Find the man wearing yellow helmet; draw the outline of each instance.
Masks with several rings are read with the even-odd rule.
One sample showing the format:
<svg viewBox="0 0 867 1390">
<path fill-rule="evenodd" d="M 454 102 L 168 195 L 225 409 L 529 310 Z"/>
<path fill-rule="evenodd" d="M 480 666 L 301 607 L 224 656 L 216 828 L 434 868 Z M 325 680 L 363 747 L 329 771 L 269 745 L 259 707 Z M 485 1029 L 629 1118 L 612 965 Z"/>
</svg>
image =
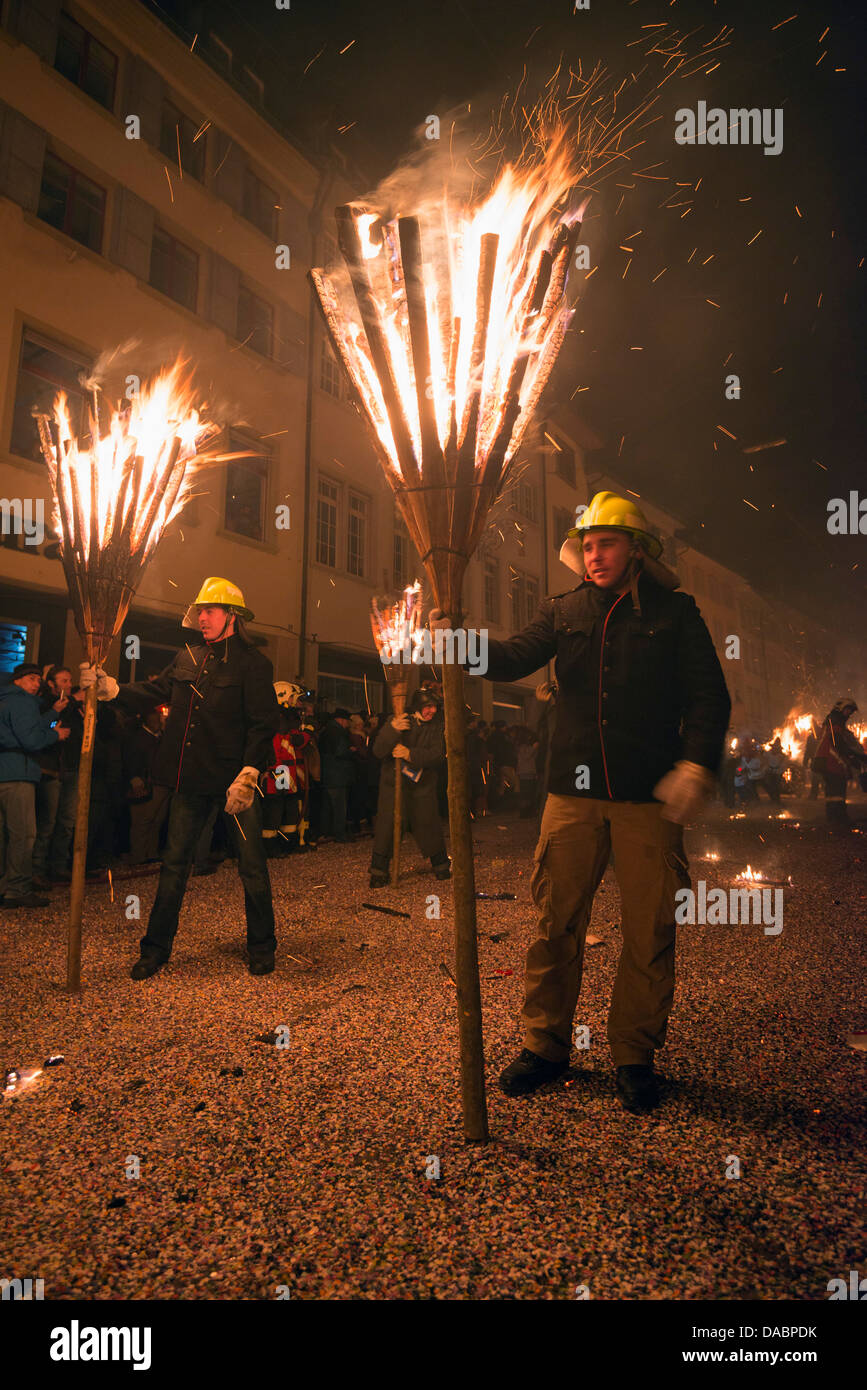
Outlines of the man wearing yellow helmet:
<svg viewBox="0 0 867 1390">
<path fill-rule="evenodd" d="M 712 787 L 728 723 L 730 700 L 710 635 L 691 596 L 677 593 L 678 579 L 660 560 L 662 548 L 633 502 L 606 491 L 595 496 L 562 547 L 560 559 L 583 578 L 579 587 L 544 600 L 532 624 L 506 642 L 489 641 L 487 679 L 500 682 L 528 677 L 555 658 L 557 684 L 556 721 L 551 744 L 547 794 L 531 885 L 540 916 L 539 934 L 527 957 L 523 1018 L 525 1047 L 499 1080 L 508 1095 L 528 1094 L 567 1070 L 581 978 L 585 938 L 594 896 L 613 850 L 621 895 L 623 944 L 608 1017 L 608 1034 L 621 1104 L 633 1113 L 643 1113 L 658 1103 L 653 1054 L 663 1043 L 674 992 L 675 892 L 689 882 L 681 832 Z"/>
<path fill-rule="evenodd" d="M 276 945 L 271 889 L 262 837 L 262 822 L 257 787 L 260 774 L 274 762 L 272 740 L 278 727 L 279 710 L 273 684 L 273 668 L 245 626 L 253 617 L 239 588 L 227 579 L 208 578 L 183 618 L 183 627 L 199 631 L 156 678 L 120 686 L 100 669 L 82 666 L 81 687 L 97 684 L 99 699 L 117 699 L 122 707 L 141 714 L 161 703 L 169 706 L 168 718 L 154 767 L 153 782 L 171 789 L 168 831 L 158 889 L 131 978 L 142 980 L 154 974 L 169 958 L 199 835 L 215 807 L 225 810 L 236 846 L 239 874 L 244 885 L 250 974 L 263 975 L 273 971 Z"/>
</svg>

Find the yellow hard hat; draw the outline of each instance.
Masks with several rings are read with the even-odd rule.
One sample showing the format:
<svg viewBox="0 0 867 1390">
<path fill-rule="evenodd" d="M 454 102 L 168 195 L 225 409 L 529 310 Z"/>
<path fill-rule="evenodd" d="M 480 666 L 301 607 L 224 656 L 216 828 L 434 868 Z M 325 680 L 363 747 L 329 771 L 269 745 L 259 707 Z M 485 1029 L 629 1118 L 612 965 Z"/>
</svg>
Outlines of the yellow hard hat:
<svg viewBox="0 0 867 1390">
<path fill-rule="evenodd" d="M 583 536 L 588 531 L 601 528 L 622 530 L 630 534 L 651 558 L 656 559 L 662 554 L 663 544 L 648 531 L 645 518 L 634 502 L 609 491 L 596 493 L 574 528 L 570 529 L 560 552 L 560 560 L 581 575 L 584 571 L 582 549 Z"/>
<path fill-rule="evenodd" d="M 240 618 L 251 622 L 255 615 L 245 606 L 244 596 L 240 588 L 227 579 L 216 577 L 208 577 L 203 583 L 197 597 L 187 610 L 181 626 L 196 629 L 196 611 L 199 607 L 212 605 L 225 607 Z"/>
</svg>

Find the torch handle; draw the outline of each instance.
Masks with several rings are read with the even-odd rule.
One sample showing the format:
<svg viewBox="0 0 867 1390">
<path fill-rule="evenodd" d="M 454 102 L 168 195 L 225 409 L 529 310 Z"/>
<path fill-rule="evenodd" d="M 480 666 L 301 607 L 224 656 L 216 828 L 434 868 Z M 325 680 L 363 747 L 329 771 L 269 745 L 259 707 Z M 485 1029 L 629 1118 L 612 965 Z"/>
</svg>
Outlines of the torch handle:
<svg viewBox="0 0 867 1390">
<path fill-rule="evenodd" d="M 397 886 L 400 872 L 400 850 L 402 826 L 402 796 L 403 792 L 401 758 L 394 759 L 393 840 L 393 848 L 391 866 L 391 886 Z M 392 686 L 392 707 L 394 716 L 402 715 L 405 711 L 406 689 Z"/>
<path fill-rule="evenodd" d="M 77 805 L 74 840 L 67 948 L 67 991 L 76 993 L 81 991 L 81 965 L 82 915 L 85 881 L 91 784 L 97 705 L 97 686 L 92 684 L 85 692 L 83 734 L 77 786 Z"/>
<path fill-rule="evenodd" d="M 445 715 L 445 736 L 448 772 L 448 796 L 455 932 L 455 970 L 458 1000 L 464 1136 L 470 1142 L 487 1142 L 489 1137 L 485 1092 L 484 1059 L 477 937 L 473 847 L 469 807 L 469 784 L 466 755 L 464 674 L 461 665 L 447 661 L 442 668 Z M 459 605 L 451 605 L 447 611 L 452 611 Z"/>
</svg>

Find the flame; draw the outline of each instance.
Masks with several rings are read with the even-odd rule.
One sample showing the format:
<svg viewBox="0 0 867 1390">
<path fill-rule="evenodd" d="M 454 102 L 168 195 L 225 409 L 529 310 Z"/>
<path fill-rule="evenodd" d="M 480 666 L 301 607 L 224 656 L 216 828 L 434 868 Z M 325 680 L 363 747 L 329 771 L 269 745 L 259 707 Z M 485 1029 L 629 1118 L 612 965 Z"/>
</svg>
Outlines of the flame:
<svg viewBox="0 0 867 1390">
<path fill-rule="evenodd" d="M 417 460 L 422 458 L 422 430 L 416 386 L 432 401 L 439 444 L 444 451 L 452 430 L 463 438 L 476 394 L 480 398 L 474 462 L 482 466 L 505 419 L 509 382 L 518 363 L 527 362 L 517 393 L 519 410 L 507 443 L 504 464 L 513 458 L 574 312 L 563 300 L 566 266 L 557 261 L 548 293 L 534 305 L 530 303 L 544 252 L 570 253 L 582 210 L 567 205 L 577 177 L 575 145 L 564 127 L 551 132 L 543 154 L 531 162 L 506 165 L 489 194 L 472 204 L 437 188 L 415 206 L 399 211 L 418 218 L 423 250 L 422 277 L 430 371 L 428 382 L 416 382 L 398 214 L 386 222 L 369 208 L 354 205 L 350 211 L 388 361 Z M 401 477 L 401 462 L 369 342 L 343 270 L 316 271 L 312 276 L 345 365 L 395 475 Z M 490 306 L 485 310 L 479 290 L 482 265 L 496 243 Z M 487 331 L 480 363 L 474 351 L 487 312 Z M 371 231 L 378 223 L 383 233 L 371 241 Z"/>
<path fill-rule="evenodd" d="M 775 728 L 768 742 L 762 746 L 767 752 L 778 737 L 785 756 L 795 761 L 802 760 L 806 740 L 814 725 L 821 726 L 822 720 L 816 719 L 809 713 L 801 713 L 791 710 L 783 727 Z"/>
<path fill-rule="evenodd" d="M 61 537 L 73 519 L 81 526 L 78 539 L 83 557 L 106 549 L 126 531 L 131 553 L 141 550 L 143 563 L 151 556 L 164 530 L 189 498 L 194 470 L 192 461 L 218 432 L 218 426 L 202 421 L 195 405 L 191 382 L 185 373 L 181 358 L 142 388 L 125 409 L 113 411 L 106 434 L 101 434 L 97 406 L 91 414 L 91 446 L 86 450 L 73 435 L 65 392 L 58 395 L 54 408 L 57 443 L 43 434 L 43 448 L 49 465 L 55 498 L 55 524 Z M 164 486 L 173 455 L 182 476 L 177 486 Z"/>
<path fill-rule="evenodd" d="M 736 876 L 736 881 L 755 882 L 763 882 L 764 876 L 761 872 L 752 870 L 750 865 L 748 864 L 745 870 L 740 873 Z"/>
<path fill-rule="evenodd" d="M 393 661 L 408 644 L 414 651 L 418 650 L 421 634 L 421 601 L 422 585 L 417 579 L 413 584 L 405 588 L 399 600 L 390 602 L 374 599 L 371 603 L 371 624 L 374 638 L 380 657 L 384 653 L 391 655 Z"/>
</svg>

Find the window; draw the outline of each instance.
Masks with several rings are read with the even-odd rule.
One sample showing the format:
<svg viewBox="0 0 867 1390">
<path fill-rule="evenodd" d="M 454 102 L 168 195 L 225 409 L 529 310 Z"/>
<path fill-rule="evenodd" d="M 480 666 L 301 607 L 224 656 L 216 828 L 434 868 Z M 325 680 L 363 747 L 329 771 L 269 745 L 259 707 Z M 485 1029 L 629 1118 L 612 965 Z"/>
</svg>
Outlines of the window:
<svg viewBox="0 0 867 1390">
<path fill-rule="evenodd" d="M 232 50 L 212 31 L 208 37 L 208 48 L 210 57 L 216 69 L 227 78 L 231 75 L 232 67 Z"/>
<path fill-rule="evenodd" d="M 330 709 L 347 708 L 351 711 L 365 711 L 369 704 L 370 710 L 375 713 L 381 711 L 383 704 L 383 686 L 379 680 L 358 678 L 346 676 L 336 676 L 320 671 L 317 677 L 317 694 L 319 703 Z"/>
<path fill-rule="evenodd" d="M 38 212 L 40 218 L 82 244 L 97 252 L 101 251 L 105 206 L 105 193 L 103 189 L 48 150 L 44 162 Z"/>
<path fill-rule="evenodd" d="M 50 414 L 57 392 L 66 392 L 71 425 L 74 434 L 82 439 L 89 435 L 88 403 L 78 378 L 90 371 L 91 363 L 85 358 L 74 354 L 62 346 L 25 329 L 22 338 L 10 448 L 12 453 L 38 461 L 43 460 L 36 426 L 32 412 L 35 407 Z"/>
<path fill-rule="evenodd" d="M 321 477 L 318 486 L 316 533 L 316 559 L 318 563 L 336 568 L 337 554 L 338 485 Z"/>
<path fill-rule="evenodd" d="M 576 486 L 576 476 L 575 455 L 573 450 L 564 445 L 560 444 L 554 455 L 556 473 L 571 486 Z"/>
<path fill-rule="evenodd" d="M 347 554 L 347 570 L 349 574 L 361 577 L 366 573 L 366 564 L 369 504 L 367 499 L 351 492 L 348 501 Z"/>
<path fill-rule="evenodd" d="M 150 268 L 149 284 L 188 309 L 195 310 L 197 301 L 198 275 L 198 255 L 157 226 L 153 234 Z"/>
<path fill-rule="evenodd" d="M 245 168 L 243 194 L 241 211 L 243 216 L 271 239 L 276 241 L 276 206 L 279 201 L 277 193 L 263 182 L 248 167 Z"/>
<path fill-rule="evenodd" d="M 484 613 L 486 621 L 499 623 L 499 562 L 494 558 L 486 557 L 484 564 Z"/>
<path fill-rule="evenodd" d="M 255 295 L 249 288 L 242 283 L 239 288 L 236 336 L 241 343 L 266 357 L 272 357 L 273 335 L 273 311 L 269 304 Z"/>
<path fill-rule="evenodd" d="M 411 582 L 410 569 L 411 541 L 402 515 L 395 508 L 394 525 L 392 579 L 393 587 L 403 589 Z"/>
<path fill-rule="evenodd" d="M 224 526 L 226 531 L 258 541 L 264 540 L 264 518 L 267 499 L 268 469 L 268 458 L 253 455 L 229 461 L 226 465 L 226 496 Z M 239 452 L 250 448 L 250 442 L 244 438 L 229 432 L 229 452 Z"/>
<path fill-rule="evenodd" d="M 568 531 L 575 527 L 575 513 L 565 508 L 555 507 L 553 513 L 552 538 L 553 548 L 558 553 L 567 536 Z"/>
<path fill-rule="evenodd" d="M 320 366 L 320 388 L 339 400 L 341 393 L 341 382 L 340 367 L 328 340 L 323 338 L 321 343 Z"/>
<path fill-rule="evenodd" d="M 61 12 L 59 19 L 57 47 L 54 63 L 55 69 L 107 109 L 113 109 L 117 67 L 117 59 L 114 54 L 65 12 Z"/>
<path fill-rule="evenodd" d="M 520 481 L 516 484 L 514 506 L 518 513 L 534 523 L 538 520 L 537 499 L 537 487 L 532 483 Z"/>
<path fill-rule="evenodd" d="M 197 123 L 169 101 L 164 101 L 161 112 L 160 151 L 176 166 L 180 157 L 180 165 L 183 175 L 190 175 L 201 183 L 204 179 L 206 147 L 206 135 L 201 123 Z"/>
<path fill-rule="evenodd" d="M 535 617 L 539 606 L 539 585 L 537 579 L 528 575 L 525 580 L 525 604 L 526 624 L 529 625 Z"/>
</svg>

